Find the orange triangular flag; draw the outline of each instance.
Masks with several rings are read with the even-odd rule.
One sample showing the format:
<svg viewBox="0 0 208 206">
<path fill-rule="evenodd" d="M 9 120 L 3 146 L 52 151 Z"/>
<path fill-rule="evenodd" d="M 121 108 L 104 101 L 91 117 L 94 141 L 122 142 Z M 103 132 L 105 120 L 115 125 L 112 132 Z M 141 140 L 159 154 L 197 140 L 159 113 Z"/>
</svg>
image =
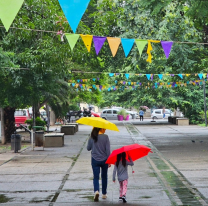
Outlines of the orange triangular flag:
<svg viewBox="0 0 208 206">
<path fill-rule="evenodd" d="M 92 42 L 93 36 L 94 35 L 86 35 L 80 34 L 81 37 L 84 43 L 87 48 L 88 52 L 90 52 Z"/>
<path fill-rule="evenodd" d="M 107 38 L 113 57 L 116 55 L 118 48 L 121 42 L 121 39 L 120 38 L 108 37 Z"/>
</svg>

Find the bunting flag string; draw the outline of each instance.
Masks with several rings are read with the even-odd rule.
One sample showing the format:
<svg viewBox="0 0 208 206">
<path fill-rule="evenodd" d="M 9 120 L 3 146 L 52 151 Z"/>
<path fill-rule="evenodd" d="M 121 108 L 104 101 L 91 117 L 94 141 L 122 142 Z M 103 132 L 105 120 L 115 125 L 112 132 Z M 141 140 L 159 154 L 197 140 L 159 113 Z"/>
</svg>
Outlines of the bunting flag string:
<svg viewBox="0 0 208 206">
<path fill-rule="evenodd" d="M 163 76 L 171 76 L 169 77 L 179 76 L 182 80 L 183 78 L 183 76 L 189 77 L 191 75 L 196 76 L 194 77 L 198 76 L 200 80 L 201 79 L 204 78 L 205 80 L 206 76 L 208 79 L 208 73 L 199 73 L 195 74 L 197 73 L 191 74 L 140 74 L 124 73 L 107 73 L 103 72 L 102 74 L 109 75 L 109 77 L 115 77 L 119 75 L 126 76 L 124 77 L 128 80 L 130 77 L 137 76 L 142 77 L 146 76 L 147 78 L 147 80 L 149 80 L 153 81 L 153 77 L 156 76 L 158 76 L 161 81 L 163 78 Z M 70 80 L 68 81 L 72 82 L 86 82 L 91 80 L 93 81 L 97 81 L 95 80 L 99 81 L 100 78 L 98 77 L 94 78 L 86 79 Z"/>
<path fill-rule="evenodd" d="M 100 36 L 86 35 L 80 34 L 81 37 L 89 53 L 91 49 L 92 39 L 93 39 L 95 50 L 97 55 L 98 55 L 106 39 L 107 39 L 113 58 L 116 54 L 118 50 L 120 44 L 121 42 L 124 51 L 125 57 L 129 57 L 128 56 L 135 43 L 139 51 L 140 57 L 142 53 L 144 48 L 148 43 L 147 52 L 148 55 L 147 62 L 152 62 L 152 56 L 151 52 L 153 49 L 151 43 L 159 43 L 160 41 L 156 40 L 152 40 L 132 39 L 123 38 L 109 37 L 104 37 Z M 169 57 L 173 42 L 166 41 L 162 41 L 161 44 L 167 59 Z M 67 33 L 66 37 L 71 47 L 75 45 L 78 39 L 78 36 L 71 36 Z"/>
<path fill-rule="evenodd" d="M 131 89 L 135 90 L 141 88 L 149 89 L 166 88 L 175 88 L 179 86 L 183 87 L 184 86 L 190 85 L 199 86 L 203 85 L 203 81 L 206 81 L 207 83 L 207 79 L 203 79 L 205 80 L 199 80 L 183 82 L 170 82 L 164 83 L 160 82 L 156 83 L 150 85 L 148 82 L 148 84 L 136 82 L 130 82 L 132 83 L 127 82 L 123 82 L 123 84 L 122 86 L 114 85 L 109 86 L 105 85 L 94 85 L 96 84 L 90 85 L 74 83 L 69 83 L 68 82 L 69 86 L 75 87 L 77 89 L 88 90 L 92 91 L 92 88 L 96 90 L 98 89 L 100 91 L 105 90 L 109 91 L 114 90 L 114 91 L 120 89 Z"/>
</svg>

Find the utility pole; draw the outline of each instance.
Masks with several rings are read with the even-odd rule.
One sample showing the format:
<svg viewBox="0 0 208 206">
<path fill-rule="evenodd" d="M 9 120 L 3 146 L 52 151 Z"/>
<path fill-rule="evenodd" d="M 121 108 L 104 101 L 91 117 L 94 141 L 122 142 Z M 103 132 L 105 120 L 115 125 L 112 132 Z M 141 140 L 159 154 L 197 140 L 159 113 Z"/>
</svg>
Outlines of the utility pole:
<svg viewBox="0 0 208 206">
<path fill-rule="evenodd" d="M 4 109 L 2 108 L 0 108 L 1 116 L 1 135 L 0 133 L 1 137 L 1 141 L 3 145 L 4 144 L 6 143 L 5 135 L 4 122 Z"/>
<path fill-rule="evenodd" d="M 207 128 L 207 116 L 206 112 L 207 114 L 206 100 L 206 93 L 205 80 L 203 80 L 203 84 L 204 96 L 204 108 L 205 118 L 205 122 Z"/>
</svg>

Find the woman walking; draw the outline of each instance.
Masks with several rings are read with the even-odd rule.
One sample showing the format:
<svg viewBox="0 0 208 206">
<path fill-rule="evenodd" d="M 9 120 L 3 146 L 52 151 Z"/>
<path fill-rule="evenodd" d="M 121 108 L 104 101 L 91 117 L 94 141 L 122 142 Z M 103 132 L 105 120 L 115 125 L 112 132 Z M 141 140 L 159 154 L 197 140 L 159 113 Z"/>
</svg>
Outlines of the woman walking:
<svg viewBox="0 0 208 206">
<path fill-rule="evenodd" d="M 108 137 L 105 133 L 105 129 L 94 127 L 91 133 L 91 136 L 88 141 L 87 150 L 92 152 L 91 153 L 91 157 L 92 155 L 91 162 L 94 178 L 93 177 L 94 193 L 94 200 L 95 202 L 99 201 L 99 183 L 100 169 L 101 169 L 102 189 L 102 198 L 105 199 L 107 198 L 107 183 L 108 179 L 107 175 L 108 169 L 111 165 L 105 164 L 106 161 L 110 154 L 110 142 Z"/>
<path fill-rule="evenodd" d="M 129 156 L 129 160 L 126 160 L 126 154 L 127 153 L 123 152 L 117 155 L 117 159 L 116 163 L 114 167 L 113 174 L 113 182 L 115 182 L 116 172 L 117 174 L 118 179 L 120 187 L 119 193 L 120 191 L 119 201 L 123 201 L 123 203 L 126 203 L 126 196 L 128 180 L 128 165 L 129 165 L 133 166 L 134 164 L 131 158 Z"/>
</svg>

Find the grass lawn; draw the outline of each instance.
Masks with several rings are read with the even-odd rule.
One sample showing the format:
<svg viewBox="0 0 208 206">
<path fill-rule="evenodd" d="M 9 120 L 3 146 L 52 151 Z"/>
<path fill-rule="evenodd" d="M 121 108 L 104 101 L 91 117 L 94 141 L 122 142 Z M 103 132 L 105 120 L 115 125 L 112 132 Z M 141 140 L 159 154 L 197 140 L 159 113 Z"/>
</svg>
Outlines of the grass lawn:
<svg viewBox="0 0 208 206">
<path fill-rule="evenodd" d="M 207 125 L 204 123 L 202 124 L 198 124 L 198 126 L 206 127 L 205 126 Z"/>
<path fill-rule="evenodd" d="M 9 143 L 4 145 L 0 144 L 0 155 L 1 153 L 12 152 L 11 149 L 11 143 Z M 31 145 L 29 144 L 22 144 L 21 146 L 21 150 L 26 148 Z"/>
</svg>

